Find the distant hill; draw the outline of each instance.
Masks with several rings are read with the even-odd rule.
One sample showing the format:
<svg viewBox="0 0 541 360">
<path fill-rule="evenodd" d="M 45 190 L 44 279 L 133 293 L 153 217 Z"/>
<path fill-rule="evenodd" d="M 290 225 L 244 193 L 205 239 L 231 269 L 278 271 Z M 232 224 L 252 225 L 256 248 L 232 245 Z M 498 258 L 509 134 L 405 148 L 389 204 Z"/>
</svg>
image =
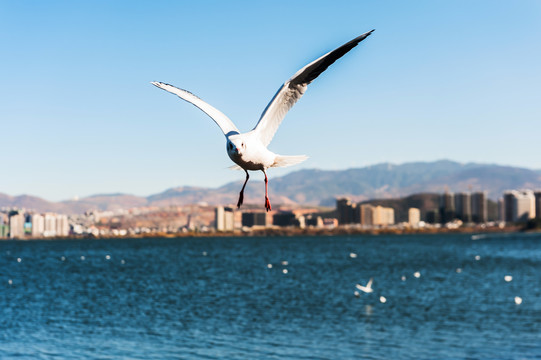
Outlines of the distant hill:
<svg viewBox="0 0 541 360">
<path fill-rule="evenodd" d="M 500 198 L 504 190 L 526 188 L 541 189 L 541 170 L 537 170 L 489 164 L 479 164 L 473 163 L 463 164 L 447 160 L 431 162 L 417 162 L 398 165 L 386 163 L 360 168 L 332 171 L 328 170 L 306 169 L 293 172 L 281 177 L 273 178 L 270 173 L 269 190 L 272 204 L 296 204 L 334 206 L 336 197 L 347 196 L 358 202 L 373 199 L 386 199 L 403 197 L 417 193 L 442 193 L 447 189 L 452 192 L 469 191 L 487 191 L 488 198 L 495 199 Z M 106 194 L 87 197 L 77 201 L 49 202 L 40 198 L 26 195 L 14 197 L 0 193 L 0 207 L 5 206 L 32 209 L 42 212 L 53 211 L 68 213 L 81 213 L 91 209 L 108 210 L 146 206 L 184 205 L 204 202 L 210 204 L 236 204 L 244 178 L 243 174 L 239 172 L 239 180 L 217 188 L 179 187 L 146 197 L 123 194 Z M 251 180 L 248 184 L 245 193 L 245 203 L 263 204 L 264 182 Z"/>
</svg>

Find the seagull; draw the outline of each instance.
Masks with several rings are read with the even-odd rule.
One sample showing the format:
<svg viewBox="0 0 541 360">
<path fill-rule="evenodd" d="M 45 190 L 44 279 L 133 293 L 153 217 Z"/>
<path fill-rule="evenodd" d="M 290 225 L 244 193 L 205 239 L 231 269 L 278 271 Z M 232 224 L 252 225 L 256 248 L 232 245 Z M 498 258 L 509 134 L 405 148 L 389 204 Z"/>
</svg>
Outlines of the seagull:
<svg viewBox="0 0 541 360">
<path fill-rule="evenodd" d="M 174 94 L 197 107 L 211 117 L 220 128 L 226 138 L 226 150 L 229 157 L 235 164 L 232 169 L 243 169 L 246 174 L 245 181 L 240 192 L 237 207 L 238 209 L 243 203 L 244 191 L 249 178 L 249 171 L 262 171 L 265 177 L 265 207 L 267 212 L 272 210 L 268 195 L 268 179 L 266 171 L 272 167 L 283 167 L 297 164 L 307 159 L 306 155 L 292 156 L 283 156 L 272 152 L 267 148 L 282 121 L 287 113 L 306 91 L 308 85 L 322 73 L 332 64 L 351 50 L 375 30 L 371 30 L 320 57 L 302 68 L 281 86 L 263 112 L 255 127 L 249 132 L 241 133 L 230 119 L 220 111 L 199 98 L 190 92 L 162 82 L 150 82 L 155 86 Z"/>
<path fill-rule="evenodd" d="M 356 284 L 356 288 L 366 293 L 372 293 L 373 291 L 372 287 L 373 277 L 372 279 L 371 277 L 366 286 L 361 286 L 363 285 Z"/>
</svg>

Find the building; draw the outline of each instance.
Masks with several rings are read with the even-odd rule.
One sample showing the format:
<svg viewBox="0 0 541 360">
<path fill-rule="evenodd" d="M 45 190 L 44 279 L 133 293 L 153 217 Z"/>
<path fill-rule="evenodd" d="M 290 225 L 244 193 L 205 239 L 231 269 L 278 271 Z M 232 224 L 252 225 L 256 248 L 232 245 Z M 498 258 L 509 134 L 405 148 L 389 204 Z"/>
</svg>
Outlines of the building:
<svg viewBox="0 0 541 360">
<path fill-rule="evenodd" d="M 455 209 L 456 217 L 466 223 L 471 222 L 472 220 L 472 210 L 471 197 L 470 193 L 457 193 L 455 196 Z"/>
<path fill-rule="evenodd" d="M 265 227 L 267 226 L 267 214 L 264 212 L 243 212 L 242 215 L 242 226 L 245 227 L 252 227 L 256 226 Z"/>
<path fill-rule="evenodd" d="M 499 198 L 498 201 L 497 205 L 498 207 L 498 220 L 501 221 L 505 221 L 505 213 L 504 198 Z"/>
<path fill-rule="evenodd" d="M 23 238 L 25 233 L 24 230 L 25 217 L 24 214 L 18 213 L 19 212 L 12 214 L 9 218 L 10 238 Z"/>
<path fill-rule="evenodd" d="M 3 225 L 0 225 L 0 238 L 5 238 L 9 236 L 9 225 L 5 224 L 1 224 Z"/>
<path fill-rule="evenodd" d="M 535 204 L 536 218 L 537 218 L 541 219 L 541 190 L 538 190 L 534 192 L 535 200 Z"/>
<path fill-rule="evenodd" d="M 335 218 L 324 218 L 323 221 L 323 226 L 326 228 L 332 229 L 338 226 L 338 220 Z"/>
<path fill-rule="evenodd" d="M 340 225 L 355 223 L 356 205 L 347 198 L 336 199 L 337 218 Z"/>
<path fill-rule="evenodd" d="M 70 230 L 68 219 L 67 215 L 61 215 L 57 214 L 56 217 L 56 236 L 61 236 L 66 237 L 64 236 L 69 236 Z"/>
<path fill-rule="evenodd" d="M 295 213 L 287 211 L 288 212 L 279 212 L 273 215 L 273 225 L 282 227 L 293 226 L 304 228 L 305 226 L 305 221 L 304 216 L 297 216 Z"/>
<path fill-rule="evenodd" d="M 426 217 L 426 221 L 431 224 L 437 224 L 441 223 L 440 211 L 438 210 L 431 210 L 427 212 Z"/>
<path fill-rule="evenodd" d="M 375 206 L 368 204 L 361 204 L 360 207 L 360 223 L 364 226 L 382 226 L 391 225 L 395 223 L 394 213 L 394 209 L 381 206 Z"/>
<path fill-rule="evenodd" d="M 9 236 L 9 223 L 8 219 L 6 215 L 2 213 L 0 213 L 0 238 L 5 238 Z"/>
<path fill-rule="evenodd" d="M 220 206 L 215 209 L 215 227 L 217 231 L 234 231 L 234 213 L 233 208 Z"/>
<path fill-rule="evenodd" d="M 525 222 L 530 219 L 535 218 L 536 214 L 535 212 L 536 208 L 536 199 L 532 190 L 524 190 L 520 191 L 514 190 L 504 192 L 504 214 L 506 222 Z"/>
<path fill-rule="evenodd" d="M 454 194 L 450 192 L 447 192 L 440 196 L 440 212 L 442 223 L 452 222 L 456 217 L 455 208 Z"/>
<path fill-rule="evenodd" d="M 52 237 L 56 236 L 56 218 L 55 214 L 50 213 L 46 213 L 44 216 L 44 225 L 45 223 L 44 229 L 43 236 L 48 237 Z"/>
<path fill-rule="evenodd" d="M 44 217 L 40 214 L 32 214 L 31 219 L 32 226 L 31 235 L 33 237 L 39 237 L 43 236 L 45 229 L 45 221 Z"/>
<path fill-rule="evenodd" d="M 408 223 L 410 226 L 415 227 L 419 226 L 419 224 L 421 220 L 421 216 L 420 209 L 416 208 L 409 208 L 408 211 Z"/>
<path fill-rule="evenodd" d="M 360 210 L 360 222 L 362 225 L 369 226 L 374 225 L 374 206 L 373 206 L 369 204 L 363 204 L 359 206 Z"/>
<path fill-rule="evenodd" d="M 373 214 L 373 225 L 378 225 L 383 226 L 392 225 L 395 223 L 394 210 L 395 209 L 380 206 L 376 206 L 374 209 Z"/>
<path fill-rule="evenodd" d="M 324 226 L 323 220 L 321 216 L 311 214 L 306 216 L 305 217 L 305 222 L 306 226 L 316 227 L 319 228 Z"/>
<path fill-rule="evenodd" d="M 487 197 L 486 192 L 476 192 L 471 195 L 471 218 L 473 222 L 479 223 L 483 223 L 488 221 L 488 208 Z"/>
</svg>

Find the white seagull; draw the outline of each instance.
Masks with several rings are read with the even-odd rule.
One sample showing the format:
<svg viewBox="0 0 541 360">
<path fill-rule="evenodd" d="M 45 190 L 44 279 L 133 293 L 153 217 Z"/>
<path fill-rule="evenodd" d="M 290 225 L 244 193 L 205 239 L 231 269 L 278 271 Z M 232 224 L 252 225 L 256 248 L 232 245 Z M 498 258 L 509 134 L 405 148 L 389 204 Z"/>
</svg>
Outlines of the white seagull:
<svg viewBox="0 0 541 360">
<path fill-rule="evenodd" d="M 272 209 L 268 196 L 268 181 L 266 170 L 271 167 L 281 167 L 293 165 L 306 160 L 308 156 L 286 156 L 275 154 L 267 148 L 279 126 L 286 114 L 305 92 L 308 85 L 337 60 L 346 54 L 374 31 L 372 30 L 361 35 L 310 63 L 301 69 L 281 86 L 263 112 L 254 129 L 245 133 L 240 133 L 236 126 L 226 115 L 188 91 L 180 89 L 168 84 L 160 82 L 150 82 L 155 86 L 172 93 L 184 100 L 196 106 L 214 120 L 226 137 L 226 150 L 231 160 L 238 165 L 232 168 L 242 168 L 246 173 L 246 178 L 240 193 L 237 206 L 239 209 L 243 202 L 245 186 L 249 178 L 248 170 L 253 171 L 262 171 L 265 176 L 265 207 L 268 212 Z"/>
<path fill-rule="evenodd" d="M 372 293 L 373 291 L 372 287 L 373 279 L 371 277 L 366 286 L 361 286 L 363 285 L 356 284 L 356 288 L 366 293 Z"/>
</svg>

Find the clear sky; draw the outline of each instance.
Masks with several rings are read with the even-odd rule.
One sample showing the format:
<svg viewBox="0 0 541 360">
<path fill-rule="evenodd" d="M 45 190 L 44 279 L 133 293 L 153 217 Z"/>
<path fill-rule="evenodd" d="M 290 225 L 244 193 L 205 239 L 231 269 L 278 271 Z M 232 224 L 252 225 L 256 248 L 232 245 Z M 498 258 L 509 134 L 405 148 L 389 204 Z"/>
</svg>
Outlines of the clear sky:
<svg viewBox="0 0 541 360">
<path fill-rule="evenodd" d="M 398 163 L 447 159 L 463 162 L 485 162 L 541 169 L 541 1 L 506 1 L 145 1 L 0 1 L 0 127 L 1 139 L 0 192 L 11 195 L 28 194 L 55 201 L 101 193 L 124 193 L 148 195 L 182 185 L 217 187 L 229 181 L 243 181 L 244 173 L 227 169 L 232 164 L 225 151 L 225 139 L 216 125 L 197 108 L 151 85 L 150 81 L 164 81 L 189 90 L 231 117 L 241 131 L 251 130 L 279 86 L 310 61 L 366 31 L 377 29 L 373 34 L 320 76 L 286 117 L 269 148 L 282 155 L 307 155 L 311 158 L 297 167 L 269 170 L 269 179 L 302 168 L 342 169 L 384 162 Z"/>
</svg>

